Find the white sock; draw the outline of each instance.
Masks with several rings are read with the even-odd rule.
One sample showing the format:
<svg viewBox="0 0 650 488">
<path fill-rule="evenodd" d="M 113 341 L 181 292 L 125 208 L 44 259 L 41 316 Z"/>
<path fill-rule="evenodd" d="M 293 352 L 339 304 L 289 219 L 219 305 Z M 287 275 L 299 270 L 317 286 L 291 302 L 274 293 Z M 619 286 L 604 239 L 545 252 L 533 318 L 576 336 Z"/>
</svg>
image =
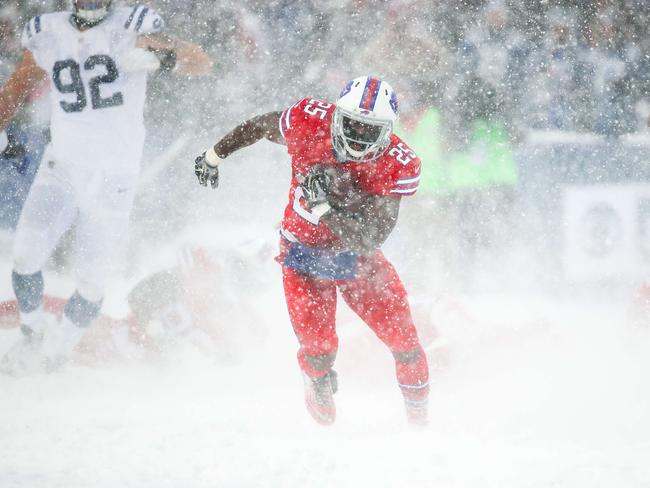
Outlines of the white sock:
<svg viewBox="0 0 650 488">
<path fill-rule="evenodd" d="M 64 314 L 58 326 L 49 337 L 46 337 L 44 347 L 45 354 L 49 357 L 60 356 L 69 356 L 85 334 L 87 329 L 79 327 L 69 320 Z"/>
<path fill-rule="evenodd" d="M 43 310 L 41 305 L 36 310 L 26 313 L 21 311 L 19 315 L 20 315 L 20 324 L 26 326 L 36 333 L 41 333 L 44 329 Z"/>
</svg>

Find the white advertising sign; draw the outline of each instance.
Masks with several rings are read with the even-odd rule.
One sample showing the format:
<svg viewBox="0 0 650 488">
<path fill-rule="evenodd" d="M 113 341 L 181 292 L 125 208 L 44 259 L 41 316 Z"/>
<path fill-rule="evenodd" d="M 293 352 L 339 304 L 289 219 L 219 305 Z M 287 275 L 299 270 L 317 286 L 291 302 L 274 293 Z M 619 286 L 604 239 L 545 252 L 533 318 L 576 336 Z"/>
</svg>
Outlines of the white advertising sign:
<svg viewBox="0 0 650 488">
<path fill-rule="evenodd" d="M 564 219 L 563 266 L 566 278 L 572 280 L 633 279 L 642 280 L 650 269 L 650 185 L 628 184 L 610 184 L 606 185 L 578 186 L 565 188 L 563 197 Z"/>
</svg>

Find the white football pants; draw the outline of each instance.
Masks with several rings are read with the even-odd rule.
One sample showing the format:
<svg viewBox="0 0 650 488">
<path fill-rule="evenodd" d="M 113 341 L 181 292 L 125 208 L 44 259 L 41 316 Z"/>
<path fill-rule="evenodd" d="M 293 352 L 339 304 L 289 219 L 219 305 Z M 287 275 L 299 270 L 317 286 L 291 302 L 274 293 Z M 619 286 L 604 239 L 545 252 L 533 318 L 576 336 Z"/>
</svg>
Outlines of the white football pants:
<svg viewBox="0 0 650 488">
<path fill-rule="evenodd" d="M 127 242 L 129 218 L 134 196 L 135 178 L 107 176 L 99 171 L 90 171 L 85 174 L 71 174 L 44 159 L 27 198 L 17 226 L 14 243 L 14 269 L 17 273 L 29 275 L 40 271 L 55 249 L 60 238 L 72 225 L 76 226 L 73 247 L 72 268 L 78 291 L 87 300 L 97 302 L 102 299 L 106 283 L 112 272 L 119 268 Z"/>
</svg>

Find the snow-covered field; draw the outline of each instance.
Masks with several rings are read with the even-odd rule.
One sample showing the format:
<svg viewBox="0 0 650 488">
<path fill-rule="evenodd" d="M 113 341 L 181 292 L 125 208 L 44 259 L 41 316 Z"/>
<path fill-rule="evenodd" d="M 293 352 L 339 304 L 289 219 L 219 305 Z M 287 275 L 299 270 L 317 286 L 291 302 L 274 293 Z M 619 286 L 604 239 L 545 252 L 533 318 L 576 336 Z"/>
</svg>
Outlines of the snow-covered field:
<svg viewBox="0 0 650 488">
<path fill-rule="evenodd" d="M 59 373 L 18 378 L 0 377 L 0 484 L 3 488 L 104 487 L 399 487 L 650 487 L 650 389 L 647 384 L 650 371 L 650 335 L 623 327 L 620 311 L 611 307 L 578 307 L 506 295 L 468 303 L 474 310 L 495 323 L 490 327 L 464 326 L 457 318 L 439 326 L 449 343 L 448 361 L 433 374 L 430 426 L 418 431 L 405 423 L 400 396 L 394 383 L 390 355 L 374 342 L 359 322 L 342 312 L 340 356 L 337 363 L 341 386 L 336 397 L 339 413 L 335 426 L 323 429 L 309 418 L 302 404 L 302 386 L 295 362 L 295 344 L 277 287 L 255 306 L 265 307 L 270 333 L 267 341 L 233 364 L 216 364 L 189 347 L 171 351 L 157 362 L 108 364 L 93 368 L 73 364 Z M 0 331 L 2 351 L 16 336 L 16 331 Z M 534 315 L 541 320 L 524 321 Z"/>
<path fill-rule="evenodd" d="M 625 324 L 623 306 L 593 299 L 554 301 L 541 295 L 509 293 L 427 298 L 422 294 L 412 298 L 427 311 L 427 299 L 438 300 L 430 314 L 448 348 L 428 351 L 433 368 L 429 427 L 418 430 L 407 425 L 394 375 L 392 357 L 344 306 L 340 307 L 340 349 L 336 367 L 339 373 L 338 416 L 335 426 L 324 428 L 314 423 L 303 406 L 302 382 L 295 357 L 297 342 L 290 327 L 281 291 L 279 268 L 269 257 L 250 286 L 229 289 L 241 295 L 242 310 L 254 310 L 264 318 L 265 338 L 231 361 L 213 361 L 189 345 L 180 346 L 151 361 L 111 362 L 91 367 L 73 363 L 58 373 L 17 378 L 0 376 L 0 488 L 105 488 L 302 487 L 641 488 L 650 486 L 650 330 L 633 330 Z M 225 236 L 237 234 L 222 224 L 222 213 L 238 216 L 258 234 L 275 242 L 273 225 L 282 213 L 287 181 L 286 160 L 273 154 L 271 165 L 252 161 L 267 149 L 266 145 L 223 171 L 220 191 L 202 193 L 214 234 Z M 123 313 L 127 284 L 118 282 L 110 288 L 104 310 L 117 315 Z M 0 293 L 3 298 L 11 297 L 8 246 L 3 245 L 0 260 Z M 47 274 L 46 292 L 71 293 L 72 285 Z M 414 255 L 401 251 L 400 242 L 387 247 L 399 270 Z M 17 330 L 0 330 L 0 354 L 17 338 Z M 266 183 L 263 192 L 250 196 L 250 175 Z M 232 330 L 238 330 L 237 314 L 229 309 Z M 414 283 L 405 272 L 407 288 Z"/>
</svg>

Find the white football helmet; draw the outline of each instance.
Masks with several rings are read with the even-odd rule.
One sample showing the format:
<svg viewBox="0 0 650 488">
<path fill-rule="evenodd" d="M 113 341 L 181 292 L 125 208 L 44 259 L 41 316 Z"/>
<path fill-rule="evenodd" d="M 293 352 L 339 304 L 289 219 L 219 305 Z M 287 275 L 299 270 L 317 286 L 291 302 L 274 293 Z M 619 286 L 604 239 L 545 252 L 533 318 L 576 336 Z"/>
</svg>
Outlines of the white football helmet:
<svg viewBox="0 0 650 488">
<path fill-rule="evenodd" d="M 333 145 L 338 159 L 342 161 L 367 162 L 372 161 L 380 157 L 389 146 L 392 133 L 398 117 L 398 104 L 396 95 L 392 87 L 387 82 L 367 76 L 356 78 L 349 82 L 336 103 L 337 106 L 333 115 L 331 129 Z"/>
<path fill-rule="evenodd" d="M 103 20 L 109 13 L 111 8 L 112 0 L 73 0 L 72 3 L 74 14 L 80 20 L 89 25 L 93 25 Z"/>
</svg>

